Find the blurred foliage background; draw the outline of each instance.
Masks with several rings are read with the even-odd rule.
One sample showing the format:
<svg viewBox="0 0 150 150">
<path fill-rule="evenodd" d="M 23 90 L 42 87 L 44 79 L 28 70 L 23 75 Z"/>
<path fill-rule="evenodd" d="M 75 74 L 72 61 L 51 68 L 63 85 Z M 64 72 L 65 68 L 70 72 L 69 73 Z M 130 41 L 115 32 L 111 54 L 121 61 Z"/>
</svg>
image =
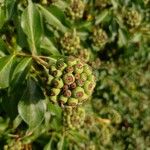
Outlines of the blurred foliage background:
<svg viewBox="0 0 150 150">
<path fill-rule="evenodd" d="M 150 0 L 49 0 L 0 0 L 0 149 L 9 150 L 52 150 L 56 149 L 61 150 L 150 150 Z M 48 93 L 51 89 L 51 80 L 66 72 L 60 71 L 55 74 L 52 72 L 55 64 L 63 57 L 63 64 L 70 55 L 78 58 L 93 69 L 93 73 L 96 78 L 92 76 L 88 77 L 95 87 L 93 94 L 88 96 L 88 101 L 81 103 L 74 99 L 72 103 L 63 104 L 53 103 Z M 82 78 L 86 80 L 88 72 L 84 71 Z M 78 82 L 77 86 L 81 86 L 82 82 Z M 85 85 L 83 90 L 87 91 Z M 58 91 L 53 91 L 55 95 Z M 67 100 L 63 97 L 63 102 Z"/>
</svg>

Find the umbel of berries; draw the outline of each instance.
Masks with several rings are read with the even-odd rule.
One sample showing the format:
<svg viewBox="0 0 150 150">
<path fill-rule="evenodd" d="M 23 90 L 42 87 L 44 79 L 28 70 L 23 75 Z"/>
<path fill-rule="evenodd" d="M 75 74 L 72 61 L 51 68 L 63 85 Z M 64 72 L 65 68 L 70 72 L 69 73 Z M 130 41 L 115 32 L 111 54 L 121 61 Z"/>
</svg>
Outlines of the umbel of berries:
<svg viewBox="0 0 150 150">
<path fill-rule="evenodd" d="M 128 10 L 125 14 L 125 18 L 124 16 L 126 24 L 131 28 L 135 28 L 139 26 L 141 23 L 142 17 L 140 13 L 136 10 L 135 9 L 132 9 Z"/>
<path fill-rule="evenodd" d="M 76 32 L 76 30 L 73 30 L 73 32 L 66 32 L 62 38 L 61 38 L 60 42 L 61 46 L 63 49 L 65 53 L 70 55 L 73 54 L 77 54 L 78 50 L 80 47 L 80 39 Z"/>
<path fill-rule="evenodd" d="M 69 17 L 70 16 L 73 20 L 76 20 L 82 18 L 84 13 L 85 5 L 82 0 L 71 0 L 71 4 L 70 5 L 67 9 L 67 13 Z"/>
<path fill-rule="evenodd" d="M 10 141 L 6 146 L 5 144 L 3 149 L 6 150 L 32 150 L 32 145 L 30 144 L 23 144 L 21 141 L 17 140 L 14 140 Z"/>
<path fill-rule="evenodd" d="M 108 40 L 108 37 L 106 32 L 101 28 L 94 28 L 92 38 L 91 36 L 93 43 L 92 44 L 94 48 L 94 49 L 99 50 L 100 50 L 104 47 Z"/>
<path fill-rule="evenodd" d="M 55 64 L 51 65 L 49 71 L 50 76 L 52 76 L 52 79 L 49 85 L 48 86 L 50 90 L 47 91 L 51 102 L 57 103 L 61 105 L 78 106 L 76 105 L 81 104 L 85 101 L 88 100 L 92 93 L 96 83 L 95 81 L 95 77 L 92 73 L 90 66 L 80 60 L 80 59 L 70 56 L 69 57 L 65 59 L 61 59 L 57 60 Z"/>
<path fill-rule="evenodd" d="M 63 112 L 63 123 L 66 128 L 73 129 L 79 129 L 83 126 L 85 118 L 85 112 L 84 108 L 80 107 L 78 107 L 74 108 L 70 106 L 66 106 Z"/>
</svg>

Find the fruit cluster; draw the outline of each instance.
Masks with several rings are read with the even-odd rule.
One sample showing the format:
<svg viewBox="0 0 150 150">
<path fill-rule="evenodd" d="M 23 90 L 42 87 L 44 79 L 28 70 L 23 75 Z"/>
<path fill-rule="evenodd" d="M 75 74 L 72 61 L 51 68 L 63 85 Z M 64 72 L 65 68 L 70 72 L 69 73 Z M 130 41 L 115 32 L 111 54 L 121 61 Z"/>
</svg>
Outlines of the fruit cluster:
<svg viewBox="0 0 150 150">
<path fill-rule="evenodd" d="M 30 144 L 23 144 L 20 140 L 14 141 L 16 140 L 12 140 L 9 144 L 4 146 L 4 150 L 32 150 L 32 145 Z"/>
<path fill-rule="evenodd" d="M 69 16 L 74 20 L 76 20 L 82 18 L 84 13 L 85 5 L 82 0 L 71 0 L 71 2 L 70 7 L 67 8 L 67 12 L 68 16 Z"/>
<path fill-rule="evenodd" d="M 132 28 L 136 28 L 137 27 L 141 24 L 142 18 L 141 14 L 136 10 L 134 9 L 130 9 L 125 15 L 125 21 L 128 26 Z"/>
<path fill-rule="evenodd" d="M 51 101 L 62 105 L 77 106 L 78 104 L 82 104 L 85 101 L 90 97 L 92 93 L 96 83 L 95 78 L 89 65 L 88 65 L 79 59 L 71 56 L 66 59 L 59 59 L 55 64 L 51 65 L 49 69 L 49 73 L 51 77 L 51 81 L 49 85 L 47 86 L 49 86 L 51 90 L 49 91 L 48 92 L 50 100 Z"/>
<path fill-rule="evenodd" d="M 66 32 L 62 38 L 61 38 L 60 42 L 61 46 L 63 49 L 66 55 L 67 54 L 72 55 L 73 54 L 77 54 L 78 50 L 80 47 L 80 40 L 79 35 L 78 37 L 75 30 L 72 32 Z"/>
<path fill-rule="evenodd" d="M 93 43 L 92 43 L 94 47 L 98 48 L 98 50 L 102 49 L 104 47 L 108 40 L 108 37 L 105 31 L 101 28 L 94 28 L 92 38 Z"/>
<path fill-rule="evenodd" d="M 80 129 L 81 127 L 82 126 L 83 126 L 85 118 L 85 112 L 84 108 L 80 107 L 78 107 L 74 108 L 70 106 L 66 106 L 64 110 L 63 117 L 63 122 L 65 127 L 71 129 Z"/>
</svg>

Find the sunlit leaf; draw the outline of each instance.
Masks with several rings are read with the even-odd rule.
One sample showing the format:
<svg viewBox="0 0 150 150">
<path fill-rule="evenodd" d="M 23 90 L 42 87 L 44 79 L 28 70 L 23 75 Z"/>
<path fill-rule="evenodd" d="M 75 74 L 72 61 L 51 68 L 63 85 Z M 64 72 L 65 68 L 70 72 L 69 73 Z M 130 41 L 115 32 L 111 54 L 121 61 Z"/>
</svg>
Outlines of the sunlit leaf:
<svg viewBox="0 0 150 150">
<path fill-rule="evenodd" d="M 48 9 L 40 5 L 38 5 L 39 9 L 40 9 L 42 14 L 48 23 L 53 26 L 57 28 L 59 28 L 57 29 L 65 33 L 67 29 L 66 28 L 58 18 Z"/>
<path fill-rule="evenodd" d="M 44 118 L 45 108 L 46 108 L 44 102 L 43 103 L 44 96 L 42 91 L 40 87 L 36 82 L 35 80 L 31 79 L 29 79 L 25 91 L 22 96 L 20 101 L 18 105 L 18 110 L 20 115 L 25 122 L 29 125 L 30 129 L 34 129 L 35 128 L 41 124 Z"/>
<path fill-rule="evenodd" d="M 23 58 L 19 64 L 18 64 L 14 70 L 14 71 L 11 78 L 13 82 L 11 83 L 13 84 L 17 84 L 18 82 L 18 84 L 23 82 L 25 79 L 26 75 L 27 75 L 30 68 L 31 63 L 32 59 L 33 58 Z"/>
<path fill-rule="evenodd" d="M 39 46 L 40 38 L 41 40 L 43 30 L 42 25 L 42 21 L 40 13 L 39 14 L 38 10 L 34 4 L 29 0 L 29 2 L 28 6 L 24 11 L 21 18 L 21 25 L 23 29 L 23 30 L 26 35 L 28 39 L 28 42 L 30 46 L 30 50 L 32 54 L 36 55 L 38 54 L 38 50 L 37 47 Z"/>
<path fill-rule="evenodd" d="M 9 83 L 10 79 L 10 72 L 12 64 L 14 58 L 13 54 L 12 56 L 7 56 L 0 58 L 0 88 L 4 88 L 8 87 L 10 82 Z"/>
</svg>

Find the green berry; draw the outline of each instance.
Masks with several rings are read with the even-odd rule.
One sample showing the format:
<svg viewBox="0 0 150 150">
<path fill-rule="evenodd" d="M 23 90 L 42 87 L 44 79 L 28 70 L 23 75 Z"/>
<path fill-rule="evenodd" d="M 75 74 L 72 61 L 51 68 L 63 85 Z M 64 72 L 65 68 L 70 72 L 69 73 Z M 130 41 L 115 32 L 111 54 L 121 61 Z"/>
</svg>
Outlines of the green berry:
<svg viewBox="0 0 150 150">
<path fill-rule="evenodd" d="M 70 73 L 68 73 L 63 76 L 63 80 L 65 84 L 69 85 L 73 83 L 74 83 L 75 79 L 74 75 Z"/>
<path fill-rule="evenodd" d="M 70 90 L 65 90 L 67 91 L 64 91 L 63 95 L 66 97 L 69 97 L 67 98 L 71 97 L 72 94 Z"/>
<path fill-rule="evenodd" d="M 78 99 L 82 99 L 85 93 L 84 94 L 84 89 L 80 87 L 76 87 L 73 91 L 73 96 Z"/>
<path fill-rule="evenodd" d="M 57 102 L 57 96 L 50 96 L 49 98 L 51 99 L 49 100 L 55 103 Z"/>
<path fill-rule="evenodd" d="M 60 89 L 54 88 L 52 88 L 51 91 L 51 96 L 55 96 L 59 95 L 60 91 Z"/>
<path fill-rule="evenodd" d="M 62 88 L 64 84 L 62 79 L 60 78 L 54 78 L 52 82 L 52 84 L 53 84 L 55 88 L 61 89 Z"/>
<path fill-rule="evenodd" d="M 66 97 L 62 95 L 59 97 L 59 101 L 64 104 L 65 103 L 68 101 L 68 97 Z"/>
<path fill-rule="evenodd" d="M 74 98 L 69 98 L 67 102 L 69 106 L 76 106 L 78 103 L 78 99 Z"/>
<path fill-rule="evenodd" d="M 86 83 L 84 85 L 84 89 L 87 94 L 91 95 L 92 92 L 95 86 L 95 83 L 90 81 L 86 81 Z"/>
<path fill-rule="evenodd" d="M 52 72 L 52 75 L 55 77 L 60 77 L 62 75 L 62 71 L 58 70 L 56 70 Z"/>
<path fill-rule="evenodd" d="M 87 65 L 87 63 L 85 66 L 84 64 L 84 73 L 88 74 L 86 75 L 91 75 L 92 73 L 92 68 L 91 70 L 90 66 Z"/>
<path fill-rule="evenodd" d="M 87 75 L 84 71 L 82 74 L 81 72 L 81 78 L 80 76 L 81 80 L 86 81 L 87 79 Z"/>
<path fill-rule="evenodd" d="M 79 63 L 78 63 L 74 66 L 75 72 L 76 73 L 77 73 L 81 74 L 83 71 L 83 66 L 84 66 L 81 62 Z"/>
<path fill-rule="evenodd" d="M 67 67 L 67 64 L 65 64 L 63 59 L 59 59 L 56 64 L 57 68 L 58 69 L 62 71 Z"/>
</svg>

